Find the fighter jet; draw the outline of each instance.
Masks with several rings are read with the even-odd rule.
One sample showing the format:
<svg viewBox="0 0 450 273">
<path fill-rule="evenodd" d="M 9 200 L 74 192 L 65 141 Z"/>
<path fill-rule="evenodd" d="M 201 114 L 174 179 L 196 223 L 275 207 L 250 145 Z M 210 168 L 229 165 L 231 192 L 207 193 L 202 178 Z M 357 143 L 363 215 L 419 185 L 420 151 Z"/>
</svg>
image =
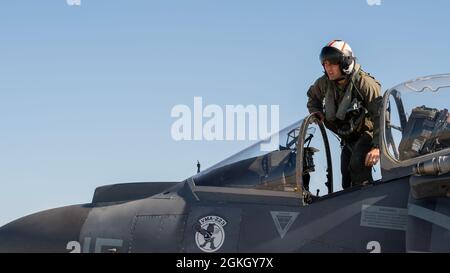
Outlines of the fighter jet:
<svg viewBox="0 0 450 273">
<path fill-rule="evenodd" d="M 132 253 L 141 252 L 188 253 L 228 253 L 342 252 L 450 252 L 450 118 L 447 110 L 450 85 L 450 73 L 419 78 L 405 82 L 387 90 L 380 102 L 380 127 L 381 179 L 340 190 L 339 140 L 313 116 L 309 116 L 276 133 L 280 141 L 277 149 L 266 151 L 258 143 L 180 182 L 129 183 L 103 186 L 96 189 L 91 203 L 52 209 L 23 217 L 0 228 L 0 252 Z"/>
</svg>

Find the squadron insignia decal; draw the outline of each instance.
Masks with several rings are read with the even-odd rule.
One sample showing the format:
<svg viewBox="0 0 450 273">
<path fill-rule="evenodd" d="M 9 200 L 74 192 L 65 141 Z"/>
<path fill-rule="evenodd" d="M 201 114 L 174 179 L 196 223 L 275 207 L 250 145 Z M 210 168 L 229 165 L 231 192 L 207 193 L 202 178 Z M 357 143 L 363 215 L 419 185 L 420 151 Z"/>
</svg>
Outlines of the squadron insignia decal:
<svg viewBox="0 0 450 273">
<path fill-rule="evenodd" d="M 296 219 L 299 213 L 297 212 L 287 212 L 275 211 L 271 211 L 271 214 L 278 232 L 281 238 L 283 239 L 283 238 L 289 229 Z"/>
<path fill-rule="evenodd" d="M 228 223 L 225 220 L 218 216 L 207 216 L 200 219 L 199 222 L 194 225 L 195 235 L 195 240 L 197 245 L 202 251 L 211 253 L 216 251 L 220 249 L 224 242 L 225 238 L 225 232 L 223 227 Z"/>
</svg>

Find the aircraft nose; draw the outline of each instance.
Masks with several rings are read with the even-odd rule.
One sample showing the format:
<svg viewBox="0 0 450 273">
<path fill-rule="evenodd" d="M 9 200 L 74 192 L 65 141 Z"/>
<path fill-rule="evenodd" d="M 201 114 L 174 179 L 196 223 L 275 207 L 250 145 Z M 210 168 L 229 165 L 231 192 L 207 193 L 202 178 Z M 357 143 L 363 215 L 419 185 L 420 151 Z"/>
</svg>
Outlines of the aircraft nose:
<svg viewBox="0 0 450 273">
<path fill-rule="evenodd" d="M 37 213 L 21 218 L 6 225 L 0 228 L 0 253 L 18 253 L 49 252 L 53 253 L 58 252 L 69 252 L 66 248 L 68 241 L 78 241 L 80 231 L 89 211 L 87 207 L 79 205 L 49 210 Z"/>
</svg>

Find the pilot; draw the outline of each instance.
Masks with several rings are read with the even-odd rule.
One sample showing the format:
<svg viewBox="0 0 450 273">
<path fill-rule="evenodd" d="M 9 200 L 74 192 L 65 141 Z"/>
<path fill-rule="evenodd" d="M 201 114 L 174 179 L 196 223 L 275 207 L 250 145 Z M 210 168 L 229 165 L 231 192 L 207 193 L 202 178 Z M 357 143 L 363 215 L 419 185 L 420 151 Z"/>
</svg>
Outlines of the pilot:
<svg viewBox="0 0 450 273">
<path fill-rule="evenodd" d="M 362 70 L 355 57 L 349 44 L 341 40 L 333 40 L 321 49 L 320 62 L 324 69 L 324 75 L 316 80 L 307 93 L 308 99 L 307 106 L 310 113 L 315 115 L 320 121 L 324 122 L 325 126 L 339 136 L 341 140 L 341 160 L 342 188 L 346 188 L 368 182 L 373 182 L 371 168 L 378 162 L 380 155 L 378 143 L 379 139 L 379 108 L 381 104 L 381 84 L 370 74 Z"/>
</svg>

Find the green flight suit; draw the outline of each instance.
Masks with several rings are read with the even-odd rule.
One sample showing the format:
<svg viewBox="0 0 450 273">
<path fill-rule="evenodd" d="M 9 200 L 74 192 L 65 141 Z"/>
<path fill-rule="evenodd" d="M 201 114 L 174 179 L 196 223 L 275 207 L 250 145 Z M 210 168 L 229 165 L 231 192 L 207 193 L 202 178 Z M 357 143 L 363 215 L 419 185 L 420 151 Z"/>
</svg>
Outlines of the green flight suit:
<svg viewBox="0 0 450 273">
<path fill-rule="evenodd" d="M 310 113 L 317 112 L 323 113 L 325 118 L 324 122 L 325 126 L 340 137 L 342 146 L 341 161 L 342 185 L 344 189 L 354 185 L 358 185 L 365 181 L 373 182 L 371 167 L 365 167 L 365 158 L 368 152 L 374 147 L 378 147 L 379 139 L 379 111 L 382 99 L 381 94 L 381 84 L 373 77 L 362 70 L 359 64 L 355 64 L 354 72 L 348 76 L 345 87 L 339 86 L 336 82 L 332 81 L 325 75 L 316 80 L 314 84 L 310 87 L 307 93 L 308 99 L 307 106 Z M 349 123 L 352 119 L 346 112 L 350 102 L 355 99 L 359 101 L 365 112 L 362 120 L 354 130 L 349 134 L 341 128 L 348 128 Z"/>
</svg>

